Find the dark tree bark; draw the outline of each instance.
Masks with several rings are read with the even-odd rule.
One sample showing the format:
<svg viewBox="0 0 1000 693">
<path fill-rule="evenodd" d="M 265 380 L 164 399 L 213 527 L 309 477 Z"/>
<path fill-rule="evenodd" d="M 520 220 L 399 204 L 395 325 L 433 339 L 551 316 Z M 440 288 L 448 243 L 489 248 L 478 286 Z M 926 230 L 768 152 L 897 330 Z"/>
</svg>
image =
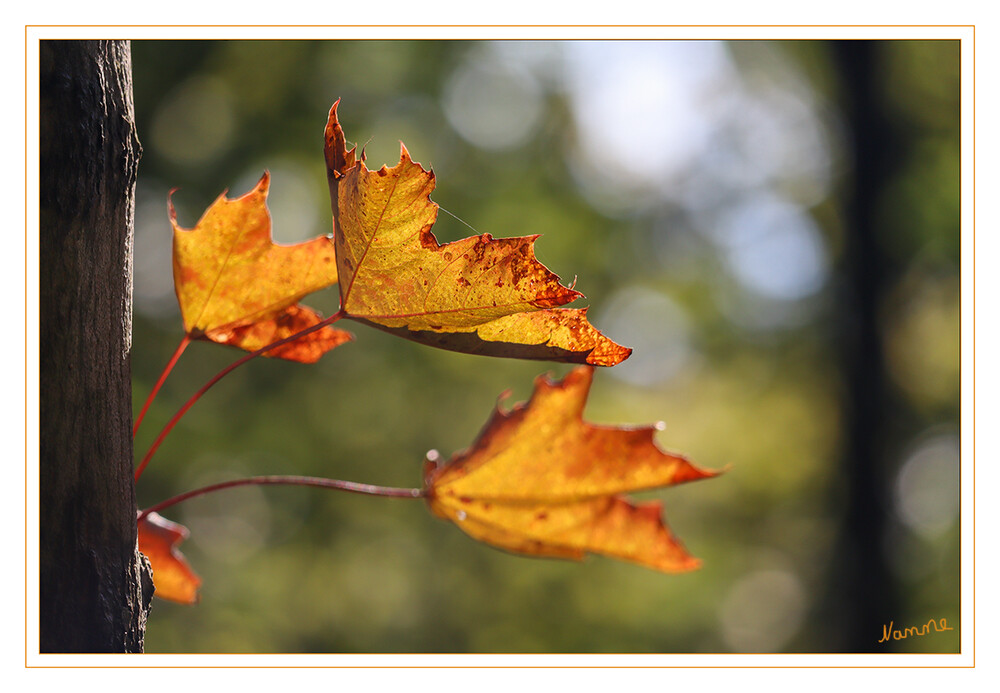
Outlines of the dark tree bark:
<svg viewBox="0 0 1000 693">
<path fill-rule="evenodd" d="M 140 151 L 133 115 L 130 46 L 122 41 L 42 41 L 40 48 L 40 430 L 40 652 L 141 652 L 152 584 L 148 564 L 136 549 L 136 503 L 132 475 L 131 397 L 129 355 L 131 338 L 132 244 L 135 182 Z"/>
</svg>

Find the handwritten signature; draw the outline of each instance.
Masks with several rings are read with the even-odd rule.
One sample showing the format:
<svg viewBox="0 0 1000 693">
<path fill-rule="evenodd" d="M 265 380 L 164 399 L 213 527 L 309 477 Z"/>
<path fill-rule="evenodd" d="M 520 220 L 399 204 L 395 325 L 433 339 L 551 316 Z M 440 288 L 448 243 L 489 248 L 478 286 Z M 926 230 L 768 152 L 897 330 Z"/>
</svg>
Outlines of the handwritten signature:
<svg viewBox="0 0 1000 693">
<path fill-rule="evenodd" d="M 945 617 L 938 620 L 931 619 L 921 627 L 913 626 L 907 627 L 902 630 L 893 628 L 894 622 L 890 621 L 888 625 L 883 625 L 883 633 L 881 639 L 877 642 L 882 643 L 891 640 L 902 640 L 912 636 L 921 636 L 926 635 L 931 631 L 932 626 L 935 632 L 950 631 L 955 629 L 948 626 Z"/>
</svg>

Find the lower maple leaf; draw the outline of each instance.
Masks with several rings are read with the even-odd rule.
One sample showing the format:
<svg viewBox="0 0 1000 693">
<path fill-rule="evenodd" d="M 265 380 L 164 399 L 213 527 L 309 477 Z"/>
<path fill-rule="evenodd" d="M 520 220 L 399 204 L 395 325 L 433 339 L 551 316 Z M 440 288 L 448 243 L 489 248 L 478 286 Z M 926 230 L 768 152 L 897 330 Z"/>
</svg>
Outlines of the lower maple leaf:
<svg viewBox="0 0 1000 693">
<path fill-rule="evenodd" d="M 716 472 L 698 469 L 683 457 L 661 451 L 654 441 L 655 426 L 630 428 L 598 426 L 583 421 L 582 414 L 592 380 L 593 368 L 581 367 L 570 372 L 562 382 L 553 382 L 544 376 L 537 379 L 532 400 L 506 411 L 499 405 L 473 445 L 439 466 L 435 453 L 429 454 L 425 472 L 425 492 L 432 512 L 455 523 L 470 536 L 500 548 L 529 555 L 581 559 L 589 552 L 632 562 L 666 572 L 684 572 L 700 566 L 662 522 L 660 502 L 633 504 L 620 493 L 662 487 L 715 476 Z"/>
</svg>

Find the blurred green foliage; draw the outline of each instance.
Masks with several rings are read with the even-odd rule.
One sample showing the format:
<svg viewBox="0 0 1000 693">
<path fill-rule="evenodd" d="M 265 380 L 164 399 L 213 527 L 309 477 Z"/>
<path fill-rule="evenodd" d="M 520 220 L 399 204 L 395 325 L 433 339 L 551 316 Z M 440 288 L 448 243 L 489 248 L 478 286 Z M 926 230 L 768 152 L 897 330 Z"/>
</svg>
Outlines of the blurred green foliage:
<svg viewBox="0 0 1000 693">
<path fill-rule="evenodd" d="M 719 72 L 742 96 L 717 89 L 691 108 L 709 134 L 686 166 L 643 181 L 609 145 L 584 138 L 589 106 L 604 107 L 597 76 L 592 94 L 575 87 L 573 61 L 632 49 L 618 42 L 584 45 L 447 41 L 136 41 L 132 43 L 136 116 L 144 150 L 138 181 L 133 369 L 135 410 L 139 408 L 183 333 L 171 286 L 166 195 L 172 187 L 181 225 L 190 226 L 223 189 L 242 195 L 269 168 L 275 239 L 291 243 L 332 230 L 321 146 L 327 111 L 338 96 L 345 133 L 365 148 L 370 168 L 397 161 L 399 140 L 438 177 L 433 199 L 445 208 L 433 230 L 443 243 L 475 232 L 507 236 L 539 233 L 538 258 L 587 294 L 593 323 L 615 340 L 638 348 L 632 366 L 598 372 L 586 417 L 599 423 L 667 423 L 658 441 L 708 468 L 728 468 L 721 478 L 659 492 L 669 524 L 705 566 L 695 573 L 671 576 L 596 557 L 581 564 L 512 556 L 476 543 L 414 501 L 363 497 L 303 488 L 241 488 L 191 500 L 164 513 L 193 532 L 182 548 L 203 581 L 201 604 L 190 608 L 156 600 L 145 639 L 147 652 L 630 652 L 829 651 L 839 640 L 815 607 L 828 582 L 839 519 L 843 381 L 837 365 L 838 252 L 845 230 L 837 194 L 845 168 L 836 70 L 825 42 L 739 43 L 718 45 Z M 957 42 L 901 41 L 881 45 L 886 104 L 907 147 L 884 199 L 882 241 L 898 269 L 882 309 L 894 423 L 879 473 L 893 479 L 894 524 L 883 542 L 903 607 L 896 624 L 921 624 L 934 617 L 959 626 L 958 424 L 959 420 L 959 67 Z M 202 484 L 256 474 L 306 474 L 396 486 L 419 486 L 422 455 L 433 447 L 446 456 L 470 444 L 503 390 L 525 400 L 538 373 L 566 373 L 566 366 L 483 358 L 433 350 L 351 323 L 357 339 L 310 366 L 260 358 L 233 372 L 201 399 L 167 439 L 137 487 L 141 507 Z M 196 389 L 240 353 L 198 342 L 187 350 L 148 415 L 135 443 L 140 456 L 167 419 Z M 795 222 L 784 237 L 740 237 L 740 205 L 777 199 Z M 960 629 L 893 644 L 901 651 L 957 651 Z M 669 62 L 649 61 L 635 96 L 670 80 Z M 610 119 L 602 123 L 611 141 L 648 136 Z M 335 289 L 304 301 L 330 314 L 338 307 Z M 656 111 L 645 118 L 651 133 L 671 125 Z M 732 217 L 733 237 L 717 234 Z M 670 59 L 685 68 L 682 46 Z"/>
</svg>

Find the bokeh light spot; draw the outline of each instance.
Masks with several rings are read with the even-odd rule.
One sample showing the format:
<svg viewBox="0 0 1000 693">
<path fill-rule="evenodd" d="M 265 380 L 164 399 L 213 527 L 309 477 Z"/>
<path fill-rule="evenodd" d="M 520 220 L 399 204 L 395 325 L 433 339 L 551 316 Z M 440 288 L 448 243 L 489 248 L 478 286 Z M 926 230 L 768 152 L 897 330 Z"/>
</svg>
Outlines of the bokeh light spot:
<svg viewBox="0 0 1000 693">
<path fill-rule="evenodd" d="M 726 262 L 734 277 L 746 288 L 767 298 L 791 301 L 805 298 L 817 292 L 822 286 L 828 276 L 828 262 L 821 233 L 812 218 L 798 207 L 773 196 L 758 196 L 745 204 L 735 207 L 725 215 L 716 235 L 721 245 Z"/>
<path fill-rule="evenodd" d="M 506 70 L 499 64 L 476 60 L 461 65 L 452 75 L 445 88 L 443 104 L 447 118 L 463 138 L 478 147 L 494 150 L 511 148 L 522 144 L 534 131 L 541 115 L 541 95 L 539 86 L 529 73 Z"/>
<path fill-rule="evenodd" d="M 604 306 L 598 323 L 606 333 L 633 349 L 632 355 L 625 361 L 609 371 L 611 375 L 634 385 L 655 387 L 671 379 L 687 365 L 691 356 L 689 321 L 684 311 L 667 295 L 644 288 L 632 287 L 617 291 Z"/>
<path fill-rule="evenodd" d="M 914 531 L 928 538 L 933 538 L 950 528 L 957 518 L 959 509 L 960 461 L 959 441 L 956 436 L 950 434 L 933 438 L 920 445 L 905 461 L 896 478 L 895 489 L 896 510 L 901 520 Z"/>
<path fill-rule="evenodd" d="M 791 572 L 775 570 L 766 570 L 752 573 L 741 578 L 730 590 L 722 602 L 720 609 L 723 638 L 730 649 L 737 652 L 756 652 L 763 653 L 780 651 L 798 629 L 804 615 L 806 604 L 806 592 L 799 578 Z"/>
</svg>

